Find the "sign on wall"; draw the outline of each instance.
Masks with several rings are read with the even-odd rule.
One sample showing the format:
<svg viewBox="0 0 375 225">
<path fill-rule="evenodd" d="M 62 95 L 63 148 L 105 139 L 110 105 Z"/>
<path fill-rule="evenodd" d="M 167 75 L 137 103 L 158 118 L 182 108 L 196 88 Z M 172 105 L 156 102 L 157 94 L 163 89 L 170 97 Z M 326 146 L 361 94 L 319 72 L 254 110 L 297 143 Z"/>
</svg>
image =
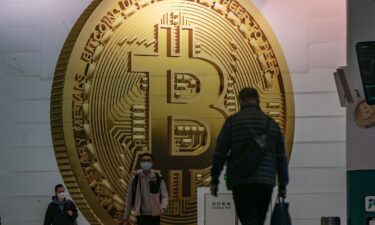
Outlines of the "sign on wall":
<svg viewBox="0 0 375 225">
<path fill-rule="evenodd" d="M 240 223 L 236 216 L 235 209 L 234 201 L 231 193 L 219 193 L 217 198 L 208 193 L 204 194 L 204 211 L 205 209 L 204 216 L 204 225 L 215 225 L 219 224 L 236 225 L 240 225 Z"/>
<path fill-rule="evenodd" d="M 187 0 L 140 0 L 104 1 L 94 0 L 77 21 L 65 43 L 56 67 L 51 100 L 51 119 L 54 148 L 61 173 L 70 193 L 90 224 L 115 224 L 122 219 L 127 189 L 141 153 L 150 152 L 154 155 L 155 169 L 160 170 L 168 183 L 170 198 L 169 207 L 162 219 L 163 225 L 196 224 L 196 188 L 210 184 L 209 169 L 217 135 L 225 119 L 239 109 L 237 94 L 245 86 L 255 87 L 260 92 L 261 108 L 278 122 L 285 136 L 289 155 L 293 138 L 294 120 L 294 106 L 289 74 L 282 52 L 271 30 L 255 7 L 248 1 L 210 0 L 191 1 Z"/>
</svg>

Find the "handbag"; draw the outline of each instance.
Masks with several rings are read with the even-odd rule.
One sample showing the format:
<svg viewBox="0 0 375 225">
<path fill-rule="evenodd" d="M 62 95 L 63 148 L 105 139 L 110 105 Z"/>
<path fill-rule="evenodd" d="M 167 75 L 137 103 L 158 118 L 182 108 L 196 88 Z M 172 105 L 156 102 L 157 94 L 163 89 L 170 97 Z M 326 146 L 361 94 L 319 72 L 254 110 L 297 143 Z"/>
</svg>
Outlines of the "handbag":
<svg viewBox="0 0 375 225">
<path fill-rule="evenodd" d="M 254 134 L 254 132 L 250 130 L 251 136 L 249 142 L 242 147 L 239 151 L 232 152 L 230 158 L 232 161 L 232 168 L 241 176 L 245 177 L 250 176 L 253 172 L 263 160 L 264 157 L 269 150 L 269 146 L 267 138 L 268 131 L 270 126 L 270 119 L 271 118 L 267 117 L 267 122 L 266 127 L 263 133 L 259 135 Z"/>
<path fill-rule="evenodd" d="M 285 199 L 281 197 L 278 197 L 275 204 L 274 209 L 272 213 L 271 220 L 271 225 L 291 225 L 291 218 L 289 212 L 289 203 L 285 202 Z"/>
</svg>

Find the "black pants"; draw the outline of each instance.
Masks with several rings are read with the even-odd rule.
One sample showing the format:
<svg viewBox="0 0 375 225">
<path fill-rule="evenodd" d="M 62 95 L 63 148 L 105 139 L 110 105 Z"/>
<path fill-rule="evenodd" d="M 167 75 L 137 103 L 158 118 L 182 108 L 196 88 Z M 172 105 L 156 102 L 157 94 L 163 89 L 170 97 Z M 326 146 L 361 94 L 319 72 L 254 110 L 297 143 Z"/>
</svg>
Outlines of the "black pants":
<svg viewBox="0 0 375 225">
<path fill-rule="evenodd" d="M 154 216 L 138 216 L 137 219 L 137 225 L 160 225 L 160 217 L 158 216 L 152 217 Z"/>
<path fill-rule="evenodd" d="M 273 189 L 269 186 L 257 184 L 244 184 L 233 187 L 233 192 L 233 197 L 235 205 L 237 215 L 242 225 L 263 225 L 272 195 Z"/>
</svg>

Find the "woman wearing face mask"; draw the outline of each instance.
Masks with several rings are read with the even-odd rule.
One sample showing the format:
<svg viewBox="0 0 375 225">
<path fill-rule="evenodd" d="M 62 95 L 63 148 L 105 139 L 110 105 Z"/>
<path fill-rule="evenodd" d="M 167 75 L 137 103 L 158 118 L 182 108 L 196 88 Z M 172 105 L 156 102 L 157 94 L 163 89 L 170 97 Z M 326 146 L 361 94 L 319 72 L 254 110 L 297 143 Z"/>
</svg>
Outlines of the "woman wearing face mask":
<svg viewBox="0 0 375 225">
<path fill-rule="evenodd" d="M 153 159 L 152 155 L 148 153 L 144 153 L 141 157 L 141 163 L 140 161 L 141 170 L 139 170 L 129 185 L 128 189 L 128 193 L 126 203 L 124 219 L 123 225 L 130 225 L 130 216 L 132 209 L 137 219 L 137 225 L 160 225 L 160 216 L 164 214 L 168 204 L 168 194 L 164 180 L 159 173 L 155 172 L 152 168 L 153 164 Z"/>
<path fill-rule="evenodd" d="M 49 205 L 46 212 L 45 216 L 44 225 L 76 225 L 76 218 L 78 217 L 78 213 L 76 207 L 72 201 L 67 199 L 66 200 L 66 195 L 64 186 L 61 184 L 59 184 L 55 186 L 55 196 L 52 197 L 52 201 Z"/>
</svg>

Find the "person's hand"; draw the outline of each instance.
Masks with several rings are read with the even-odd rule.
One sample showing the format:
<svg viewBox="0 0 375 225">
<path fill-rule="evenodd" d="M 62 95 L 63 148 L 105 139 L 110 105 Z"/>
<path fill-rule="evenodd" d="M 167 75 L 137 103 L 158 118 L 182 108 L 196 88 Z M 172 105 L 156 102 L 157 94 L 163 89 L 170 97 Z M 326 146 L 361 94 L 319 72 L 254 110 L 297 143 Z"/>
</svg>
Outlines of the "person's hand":
<svg viewBox="0 0 375 225">
<path fill-rule="evenodd" d="M 278 197 L 280 197 L 284 199 L 286 198 L 287 191 L 285 190 L 287 189 L 279 189 L 278 193 Z"/>
<path fill-rule="evenodd" d="M 210 187 L 211 193 L 211 195 L 215 197 L 219 196 L 218 195 L 217 193 L 218 191 L 218 185 L 216 184 L 211 184 L 211 189 Z"/>
<path fill-rule="evenodd" d="M 165 211 L 165 209 L 164 208 L 160 208 L 160 215 L 164 215 Z"/>
<path fill-rule="evenodd" d="M 72 216 L 73 214 L 72 210 L 68 210 L 66 211 L 69 216 Z"/>
</svg>

